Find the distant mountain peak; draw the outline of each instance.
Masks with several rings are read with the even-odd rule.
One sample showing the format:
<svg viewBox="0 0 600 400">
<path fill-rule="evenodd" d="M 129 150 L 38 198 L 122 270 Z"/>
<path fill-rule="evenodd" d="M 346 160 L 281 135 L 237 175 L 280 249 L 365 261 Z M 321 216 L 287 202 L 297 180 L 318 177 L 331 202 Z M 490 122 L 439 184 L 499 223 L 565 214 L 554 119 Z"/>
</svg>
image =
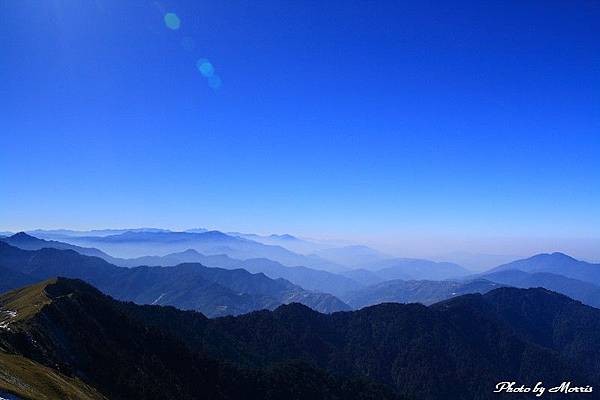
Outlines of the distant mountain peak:
<svg viewBox="0 0 600 400">
<path fill-rule="evenodd" d="M 289 234 L 280 234 L 282 235 L 276 234 L 272 234 L 271 233 L 270 238 L 284 240 L 298 240 L 296 237 Z"/>
<path fill-rule="evenodd" d="M 201 253 L 200 253 L 194 249 L 188 249 L 180 252 L 169 254 L 172 255 L 201 255 Z"/>
<path fill-rule="evenodd" d="M 541 304 L 549 304 L 553 302 L 557 302 L 563 304 L 572 304 L 577 303 L 582 304 L 580 302 L 560 293 L 547 289 L 543 287 L 527 288 L 502 287 L 488 292 L 488 293 L 482 295 L 483 298 L 488 300 L 493 299 L 508 299 L 510 300 L 505 300 L 507 303 L 521 301 L 528 299 L 535 299 Z"/>
<path fill-rule="evenodd" d="M 273 312 L 280 315 L 295 315 L 299 314 L 304 315 L 320 315 L 320 313 L 303 304 L 296 302 L 291 302 L 293 303 L 284 304 L 277 307 Z"/>
<path fill-rule="evenodd" d="M 15 240 L 42 240 L 30 235 L 25 232 L 22 231 L 17 233 L 9 237 L 10 239 Z"/>
<path fill-rule="evenodd" d="M 220 231 L 216 230 L 210 230 L 212 231 L 208 231 L 200 233 L 198 234 L 205 238 L 220 239 L 238 239 L 238 238 L 230 236 Z"/>
<path fill-rule="evenodd" d="M 543 253 L 535 255 L 530 259 L 540 259 L 545 258 L 561 260 L 577 261 L 576 259 L 564 253 L 560 252 L 555 252 L 551 253 Z"/>
<path fill-rule="evenodd" d="M 553 252 L 550 256 L 557 257 L 572 259 L 576 259 L 564 253 L 560 252 Z"/>
</svg>

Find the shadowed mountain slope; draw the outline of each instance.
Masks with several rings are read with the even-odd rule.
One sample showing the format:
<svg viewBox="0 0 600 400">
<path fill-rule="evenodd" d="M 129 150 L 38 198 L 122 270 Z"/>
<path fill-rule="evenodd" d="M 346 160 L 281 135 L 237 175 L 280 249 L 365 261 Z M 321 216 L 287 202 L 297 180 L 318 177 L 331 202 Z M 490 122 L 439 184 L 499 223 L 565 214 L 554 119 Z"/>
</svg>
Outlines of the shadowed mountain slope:
<svg viewBox="0 0 600 400">
<path fill-rule="evenodd" d="M 487 293 L 461 296 L 429 307 L 416 304 L 383 304 L 352 312 L 321 314 L 299 304 L 282 306 L 273 311 L 260 311 L 236 317 L 209 319 L 198 313 L 181 311 L 170 307 L 144 306 L 114 301 L 83 282 L 59 279 L 0 296 L 1 312 L 9 312 L 8 328 L 0 332 L 1 352 L 27 358 L 54 369 L 61 374 L 80 379 L 111 399 L 136 398 L 148 399 L 169 398 L 260 398 L 373 399 L 394 397 L 383 385 L 395 388 L 399 395 L 425 400 L 452 399 L 461 400 L 498 398 L 492 391 L 496 383 L 508 377 L 527 385 L 542 381 L 550 385 L 571 381 L 576 385 L 597 385 L 600 381 L 600 367 L 596 361 L 600 352 L 600 311 L 548 290 L 501 288 Z M 515 394 L 510 398 L 523 399 L 529 397 Z"/>
<path fill-rule="evenodd" d="M 522 288 L 529 288 L 542 287 L 568 296 L 585 304 L 598 308 L 600 308 L 600 286 L 587 282 L 571 278 L 556 274 L 543 272 L 533 273 L 529 273 L 518 270 L 504 270 L 483 275 L 482 278 L 507 285 Z"/>
<path fill-rule="evenodd" d="M 138 399 L 146 400 L 173 399 L 260 399 L 287 400 L 312 398 L 330 400 L 351 398 L 364 399 L 397 399 L 389 389 L 370 381 L 335 376 L 304 363 L 293 361 L 271 365 L 266 368 L 245 369 L 232 363 L 217 359 L 200 350 L 195 350 L 160 326 L 144 323 L 135 313 L 127 314 L 126 309 L 141 307 L 116 302 L 83 282 L 58 278 L 0 296 L 0 310 L 11 315 L 7 328 L 0 330 L 0 364 L 6 359 L 16 358 L 36 365 L 36 369 L 48 380 L 54 375 L 67 382 L 77 382 L 75 389 L 88 388 L 89 395 L 72 397 L 53 395 L 46 397 L 31 395 L 35 399 L 49 398 L 90 399 L 102 398 L 97 392 L 113 400 Z M 19 372 L 12 369 L 0 373 L 0 388 L 13 393 L 22 394 L 4 382 L 14 378 Z M 206 324 L 208 320 L 200 314 L 176 311 L 177 315 L 192 315 L 199 325 Z M 36 375 L 21 377 L 23 384 L 32 387 L 39 385 Z M 147 318 L 162 308 L 150 307 Z M 63 392 L 70 388 L 65 385 Z"/>
</svg>

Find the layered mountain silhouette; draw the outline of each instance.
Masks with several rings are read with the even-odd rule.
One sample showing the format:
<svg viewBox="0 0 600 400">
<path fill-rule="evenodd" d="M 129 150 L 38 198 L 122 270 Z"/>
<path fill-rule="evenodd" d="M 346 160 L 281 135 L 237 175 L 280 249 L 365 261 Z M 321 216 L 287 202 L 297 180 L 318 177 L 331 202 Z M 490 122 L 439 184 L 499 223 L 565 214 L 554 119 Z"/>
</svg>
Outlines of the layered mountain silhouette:
<svg viewBox="0 0 600 400">
<path fill-rule="evenodd" d="M 23 250 L 0 241 L 0 266 L 15 274 L 14 279 L 24 275 L 29 279 L 40 280 L 58 276 L 83 279 L 116 298 L 140 303 L 172 305 L 182 309 L 192 309 L 201 311 L 208 316 L 235 315 L 265 308 L 272 309 L 282 304 L 293 302 L 299 302 L 324 312 L 331 312 L 350 309 L 347 305 L 332 295 L 308 291 L 283 279 L 271 279 L 263 274 L 252 274 L 243 269 L 227 270 L 219 268 L 209 268 L 199 264 L 181 264 L 174 267 L 147 267 L 125 268 L 115 266 L 100 258 L 81 255 L 71 250 L 60 250 L 48 248 L 33 251 Z M 21 286 L 21 282 L 17 280 L 15 287 Z"/>
<path fill-rule="evenodd" d="M 172 266 L 183 263 L 200 263 L 206 266 L 230 269 L 241 268 L 253 273 L 263 273 L 272 279 L 283 278 L 308 290 L 318 291 L 340 296 L 350 291 L 357 290 L 365 285 L 343 275 L 317 269 L 300 266 L 290 267 L 266 258 L 255 258 L 244 260 L 235 259 L 225 255 L 205 255 L 191 249 L 181 252 L 168 254 L 164 256 L 148 256 L 130 259 L 115 259 L 115 263 L 120 266 L 132 267 L 144 265 L 153 266 Z"/>
<path fill-rule="evenodd" d="M 289 267 L 275 261 L 264 258 L 242 260 L 223 255 L 205 255 L 191 249 L 162 256 L 146 256 L 132 259 L 116 258 L 95 248 L 83 247 L 55 240 L 43 240 L 24 233 L 19 233 L 0 240 L 20 248 L 36 250 L 45 248 L 70 249 L 82 254 L 100 257 L 114 265 L 132 267 L 143 265 L 156 266 L 172 266 L 188 263 L 199 263 L 206 266 L 230 269 L 244 269 L 253 273 L 263 273 L 268 277 L 274 279 L 282 278 L 305 289 L 334 295 L 350 303 L 356 308 L 388 301 L 403 302 L 417 302 L 428 304 L 450 298 L 459 294 L 484 292 L 495 287 L 490 283 L 481 285 L 480 279 L 503 285 L 513 286 L 521 288 L 542 287 L 564 294 L 593 306 L 600 306 L 599 265 L 580 261 L 561 253 L 543 254 L 500 266 L 487 273 L 471 276 L 463 276 L 464 271 L 461 267 L 451 263 L 438 263 L 425 260 L 403 259 L 388 259 L 368 266 L 374 270 L 359 269 L 346 271 L 338 274 L 306 267 Z M 32 278 L 15 271 L 0 267 L 0 276 L 5 278 L 0 283 L 0 290 L 7 290 L 33 282 Z M 261 302 L 247 308 L 232 305 L 220 309 L 233 314 L 254 309 Z M 277 237 L 277 240 L 297 240 L 291 237 Z M 450 281 L 443 277 L 456 275 L 460 277 Z M 435 279 L 413 278 L 434 275 Z M 221 315 L 205 309 L 207 315 Z M 147 233 L 142 228 L 132 233 Z M 162 233 L 155 229 L 148 233 Z M 401 275 L 401 280 L 393 278 Z"/>
<path fill-rule="evenodd" d="M 596 285 L 600 285 L 600 265 L 578 260 L 562 253 L 557 252 L 550 254 L 539 254 L 529 258 L 515 261 L 510 263 L 499 266 L 489 271 L 490 273 L 511 270 L 519 270 L 524 272 L 535 273 L 543 272 L 555 274 L 592 283 Z"/>
<path fill-rule="evenodd" d="M 564 294 L 585 304 L 600 308 L 600 286 L 587 282 L 571 278 L 561 275 L 545 272 L 529 273 L 518 270 L 502 270 L 495 272 L 486 274 L 481 277 L 483 278 L 510 286 L 521 288 L 527 288 L 542 287 L 560 293 Z"/>
<path fill-rule="evenodd" d="M 120 234 L 98 237 L 94 236 L 74 237 L 68 237 L 64 239 L 67 243 L 98 248 L 114 256 L 125 258 L 153 255 L 160 255 L 193 249 L 206 255 L 219 255 L 224 254 L 236 259 L 244 259 L 265 257 L 289 266 L 299 265 L 329 270 L 339 270 L 344 268 L 317 256 L 308 256 L 295 253 L 283 247 L 275 245 L 268 245 L 247 239 L 228 235 L 218 231 L 196 232 L 170 232 L 128 231 Z"/>
<path fill-rule="evenodd" d="M 229 269 L 237 269 L 241 268 L 253 273 L 263 273 L 272 279 L 283 278 L 306 289 L 340 296 L 350 291 L 356 290 L 364 286 L 352 279 L 338 274 L 306 267 L 289 267 L 277 262 L 264 258 L 259 258 L 243 260 L 236 259 L 223 254 L 217 255 L 204 255 L 195 250 L 190 249 L 180 252 L 168 254 L 164 256 L 146 256 L 128 259 L 113 257 L 97 249 L 77 246 L 54 240 L 43 240 L 22 232 L 0 240 L 22 249 L 31 250 L 39 250 L 45 248 L 67 249 L 72 250 L 84 255 L 97 256 L 115 265 L 125 267 L 148 266 L 173 266 L 185 263 L 199 263 L 209 267 L 215 267 Z"/>
<path fill-rule="evenodd" d="M 25 397 L 44 398 L 24 392 L 25 388 L 42 392 L 52 390 L 85 393 L 83 398 L 138 399 L 249 399 L 384 399 L 447 400 L 496 399 L 493 389 L 497 382 L 509 379 L 530 386 L 541 380 L 549 387 L 570 381 L 577 386 L 596 386 L 600 381 L 600 367 L 597 362 L 600 351 L 600 311 L 558 294 L 542 289 L 499 288 L 486 293 L 462 296 L 427 307 L 419 304 L 383 304 L 351 312 L 321 314 L 299 304 L 282 305 L 273 311 L 259 311 L 236 317 L 209 319 L 199 313 L 172 308 L 117 302 L 81 281 L 54 279 L 0 296 L 0 311 L 3 316 L 0 332 L 0 361 L 11 367 L 0 375 L 0 390 Z M 50 370 L 57 379 L 71 383 L 68 388 L 35 381 L 36 375 L 48 375 Z M 17 364 L 30 362 L 29 373 L 18 373 Z M 530 395 L 514 393 L 509 398 L 524 399 Z M 569 394 L 569 398 L 594 398 L 587 395 Z M 78 398 L 59 393 L 64 398 Z"/>
<path fill-rule="evenodd" d="M 233 232 L 227 232 L 228 235 L 234 236 L 250 240 L 269 245 L 280 246 L 297 253 L 306 255 L 311 254 L 323 249 L 331 247 L 332 245 L 312 240 L 307 240 L 288 234 L 281 234 L 261 235 L 249 233 Z"/>
<path fill-rule="evenodd" d="M 80 254 L 89 256 L 100 257 L 110 262 L 116 259 L 101 250 L 95 248 L 83 247 L 55 240 L 47 240 L 38 238 L 24 232 L 20 232 L 13 235 L 0 239 L 2 241 L 16 247 L 26 250 L 39 250 L 45 248 L 53 248 L 63 250 L 73 250 Z"/>
<path fill-rule="evenodd" d="M 561 253 L 542 254 L 526 259 L 520 260 L 494 268 L 489 272 L 472 276 L 467 276 L 452 280 L 416 280 L 408 278 L 395 280 L 385 280 L 381 271 L 355 270 L 343 274 L 361 282 L 372 282 L 372 284 L 358 290 L 341 294 L 342 299 L 354 308 L 386 302 L 418 302 L 426 305 L 466 293 L 484 293 L 499 286 L 512 286 L 520 288 L 532 288 L 541 287 L 561 293 L 595 307 L 600 307 L 600 285 L 596 284 L 600 276 L 600 265 L 580 261 Z"/>
<path fill-rule="evenodd" d="M 396 258 L 393 258 L 365 264 L 360 268 L 341 272 L 341 274 L 365 286 L 370 286 L 387 281 L 396 280 L 442 280 L 465 277 L 471 274 L 471 272 L 456 264 L 445 262 L 436 262 L 428 260 L 418 259 Z"/>
<path fill-rule="evenodd" d="M 25 232 L 39 238 L 53 240 L 60 240 L 66 237 L 72 237 L 93 236 L 98 237 L 121 234 L 127 232 L 170 232 L 170 230 L 159 228 L 142 227 L 142 228 L 112 229 L 95 229 L 83 231 L 84 230 L 58 229 L 51 229 L 49 230 L 41 229 L 32 230 Z M 203 232 L 207 231 L 205 228 Z"/>
<path fill-rule="evenodd" d="M 467 281 L 453 281 L 449 280 L 443 281 L 416 280 L 395 280 L 387 281 L 345 294 L 342 299 L 353 308 L 358 309 L 368 306 L 389 302 L 400 303 L 419 303 L 428 305 L 458 296 L 473 293 L 485 293 L 489 291 L 505 285 L 483 279 L 476 279 Z"/>
<path fill-rule="evenodd" d="M 469 271 L 457 264 L 445 262 L 436 262 L 428 260 L 403 258 L 394 258 L 363 265 L 361 269 L 373 272 L 382 280 L 404 279 L 421 280 L 425 279 L 432 280 L 450 279 L 470 275 Z"/>
</svg>

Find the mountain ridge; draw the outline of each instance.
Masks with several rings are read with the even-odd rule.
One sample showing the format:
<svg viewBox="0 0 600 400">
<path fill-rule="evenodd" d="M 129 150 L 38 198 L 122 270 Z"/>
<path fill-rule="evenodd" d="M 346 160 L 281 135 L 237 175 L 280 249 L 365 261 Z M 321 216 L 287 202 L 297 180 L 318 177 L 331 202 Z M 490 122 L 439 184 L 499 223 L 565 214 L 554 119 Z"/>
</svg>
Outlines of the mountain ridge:
<svg viewBox="0 0 600 400">
<path fill-rule="evenodd" d="M 193 350 L 175 336 L 158 326 L 145 324 L 134 314 L 128 314 L 127 309 L 150 310 L 146 317 L 162 311 L 163 307 L 137 305 L 115 301 L 83 281 L 55 278 L 0 297 L 1 307 L 11 306 L 18 314 L 24 313 L 24 306 L 31 307 L 31 299 L 43 297 L 49 300 L 42 308 L 11 324 L 11 330 L 0 330 L 0 358 L 8 356 L 26 357 L 59 373 L 74 375 L 112 400 L 138 399 L 147 400 L 174 398 L 186 400 L 207 398 L 219 400 L 224 399 L 269 398 L 275 400 L 313 398 L 332 400 L 350 397 L 354 394 L 363 399 L 398 399 L 391 391 L 379 384 L 361 379 L 339 377 L 306 364 L 292 361 L 257 369 L 246 369 L 216 358 L 201 349 Z M 208 321 L 202 314 L 173 310 L 179 316 L 190 315 L 202 325 Z"/>
<path fill-rule="evenodd" d="M 256 258 L 244 260 L 235 259 L 223 254 L 215 255 L 205 255 L 193 249 L 187 249 L 181 252 L 168 254 L 163 256 L 147 256 L 130 259 L 119 258 L 113 257 L 95 248 L 86 248 L 58 241 L 50 241 L 37 238 L 25 233 L 20 233 L 18 237 L 13 236 L 2 241 L 27 250 L 37 250 L 45 248 L 68 249 L 73 250 L 81 254 L 99 257 L 114 265 L 125 267 L 150 266 L 173 266 L 184 263 L 196 262 L 211 267 L 224 268 L 228 269 L 243 268 L 253 273 L 263 272 L 272 279 L 283 278 L 292 282 L 308 290 L 328 293 L 339 296 L 351 290 L 355 290 L 362 286 L 356 281 L 338 274 L 306 267 L 296 266 L 289 267 L 275 261 L 264 258 Z"/>
<path fill-rule="evenodd" d="M 544 272 L 556 274 L 592 283 L 596 285 L 600 285 L 600 264 L 594 264 L 579 260 L 560 252 L 552 253 L 541 253 L 528 258 L 514 261 L 510 263 L 501 265 L 490 270 L 484 273 L 485 274 L 509 270 L 519 270 L 531 273 Z"/>
<path fill-rule="evenodd" d="M 13 271 L 20 272 L 39 280 L 47 279 L 53 276 L 62 276 L 86 280 L 119 299 L 135 301 L 139 303 L 171 304 L 184 309 L 198 309 L 211 316 L 237 314 L 263 308 L 273 308 L 284 302 L 298 301 L 312 306 L 326 312 L 348 309 L 348 306 L 332 295 L 307 291 L 283 279 L 271 279 L 262 274 L 253 274 L 242 269 L 232 270 L 205 267 L 200 264 L 184 264 L 174 267 L 147 267 L 125 268 L 115 266 L 100 258 L 81 255 L 72 250 L 60 250 L 49 248 L 31 251 L 19 249 L 0 241 L 0 264 Z"/>
</svg>

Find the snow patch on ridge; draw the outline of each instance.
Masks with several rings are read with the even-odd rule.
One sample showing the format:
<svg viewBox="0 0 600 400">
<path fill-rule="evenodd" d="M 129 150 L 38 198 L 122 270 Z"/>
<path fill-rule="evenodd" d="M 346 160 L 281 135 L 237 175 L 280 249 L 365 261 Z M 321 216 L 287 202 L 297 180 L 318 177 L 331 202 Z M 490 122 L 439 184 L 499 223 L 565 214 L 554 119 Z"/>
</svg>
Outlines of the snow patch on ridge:
<svg viewBox="0 0 600 400">
<path fill-rule="evenodd" d="M 13 319 L 18 315 L 17 311 L 11 310 L 3 310 L 1 311 L 0 312 L 0 329 L 3 329 L 10 330 L 9 326 L 12 319 Z"/>
</svg>

